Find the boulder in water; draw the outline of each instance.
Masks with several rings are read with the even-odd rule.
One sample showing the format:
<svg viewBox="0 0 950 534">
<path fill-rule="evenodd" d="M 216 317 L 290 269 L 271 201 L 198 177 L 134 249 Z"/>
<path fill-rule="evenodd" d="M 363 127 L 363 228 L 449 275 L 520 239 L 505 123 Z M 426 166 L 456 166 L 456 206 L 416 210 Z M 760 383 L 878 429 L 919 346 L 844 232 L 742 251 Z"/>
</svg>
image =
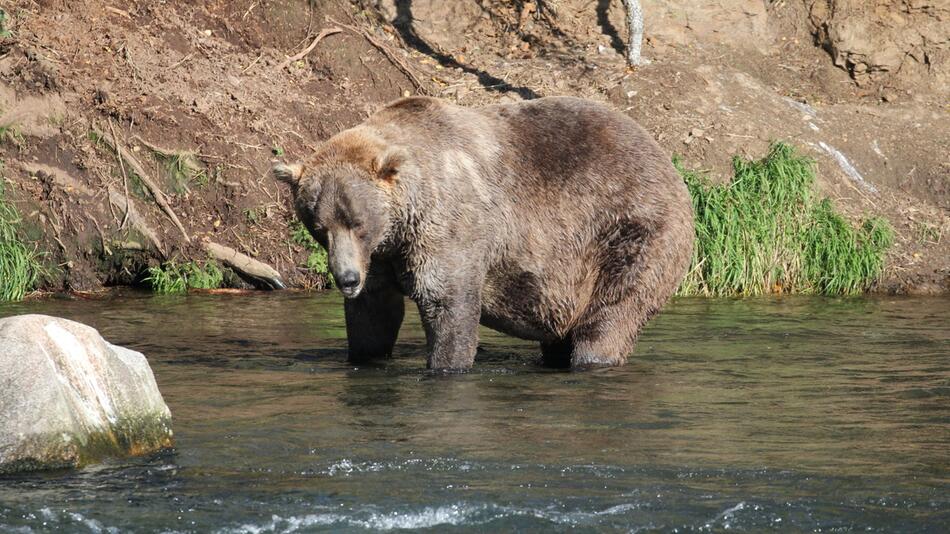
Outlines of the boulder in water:
<svg viewBox="0 0 950 534">
<path fill-rule="evenodd" d="M 147 454 L 172 445 L 171 414 L 158 389 L 150 368 L 143 354 L 107 343 L 94 328 L 72 321 L 43 315 L 23 315 L 0 319 L 0 474 L 32 470 L 78 467 L 109 457 Z"/>
</svg>

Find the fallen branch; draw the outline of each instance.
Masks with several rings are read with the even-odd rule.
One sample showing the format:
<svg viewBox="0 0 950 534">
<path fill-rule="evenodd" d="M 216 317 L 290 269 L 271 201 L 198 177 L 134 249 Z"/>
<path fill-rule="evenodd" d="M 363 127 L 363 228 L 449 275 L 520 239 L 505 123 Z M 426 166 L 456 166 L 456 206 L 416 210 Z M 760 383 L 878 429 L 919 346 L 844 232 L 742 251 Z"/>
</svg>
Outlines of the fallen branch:
<svg viewBox="0 0 950 534">
<path fill-rule="evenodd" d="M 130 204 L 128 188 L 128 178 L 123 159 L 116 150 L 116 157 L 120 166 L 123 178 L 123 186 L 127 205 Z M 125 210 L 124 216 L 119 228 L 120 229 L 125 228 L 129 215 L 129 210 Z M 117 139 L 111 118 L 110 117 L 109 124 L 113 139 Z"/>
<path fill-rule="evenodd" d="M 182 224 L 170 206 L 164 193 L 148 176 L 143 166 L 129 151 L 119 144 L 115 137 L 108 136 L 97 130 L 92 131 L 99 139 L 103 140 L 128 164 L 131 169 L 139 178 L 155 199 L 157 204 L 181 232 L 187 242 L 191 242 L 190 238 Z"/>
<path fill-rule="evenodd" d="M 342 32 L 342 29 L 334 27 L 336 28 L 328 28 L 321 31 L 306 49 L 295 55 L 286 59 L 285 61 L 280 64 L 279 69 L 285 68 L 291 64 L 302 59 L 316 48 L 320 41 L 327 36 Z"/>
<path fill-rule="evenodd" d="M 125 213 L 125 217 L 130 223 L 132 228 L 147 239 L 164 260 L 167 256 L 163 244 L 155 232 L 151 229 L 143 218 L 138 214 L 133 202 L 128 196 L 124 197 L 110 186 L 108 190 L 110 205 L 114 206 Z"/>
<path fill-rule="evenodd" d="M 204 245 L 205 251 L 214 259 L 223 263 L 244 276 L 258 281 L 270 289 L 282 289 L 286 287 L 282 281 L 279 272 L 267 265 L 257 260 L 251 258 L 229 247 L 208 241 Z"/>
<path fill-rule="evenodd" d="M 422 94 L 429 94 L 429 92 L 424 84 L 415 74 L 405 61 L 397 56 L 384 44 L 376 39 L 366 30 L 349 25 L 341 23 L 328 16 L 328 20 L 363 37 L 368 42 L 387 57 L 387 59 L 405 75 L 415 87 L 418 92 Z"/>
</svg>

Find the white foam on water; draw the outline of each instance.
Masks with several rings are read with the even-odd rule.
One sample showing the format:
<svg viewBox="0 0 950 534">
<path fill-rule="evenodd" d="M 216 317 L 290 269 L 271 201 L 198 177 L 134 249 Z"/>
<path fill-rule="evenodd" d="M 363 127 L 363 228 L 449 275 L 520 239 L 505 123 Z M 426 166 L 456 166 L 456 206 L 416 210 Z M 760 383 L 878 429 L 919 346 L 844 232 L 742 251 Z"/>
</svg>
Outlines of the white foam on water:
<svg viewBox="0 0 950 534">
<path fill-rule="evenodd" d="M 358 468 L 348 459 L 344 459 L 330 465 L 324 472 L 330 476 L 336 476 L 338 473 L 348 475 Z"/>
<path fill-rule="evenodd" d="M 48 507 L 38 509 L 37 514 L 28 514 L 31 519 L 41 519 L 44 532 L 50 530 L 62 532 L 74 532 L 78 531 L 96 534 L 118 534 L 122 531 L 116 527 L 104 525 L 101 521 L 88 517 L 79 512 L 72 512 L 65 509 L 56 511 Z M 4 533 L 11 532 L 20 532 L 25 533 L 34 532 L 33 528 L 26 526 L 13 527 L 0 523 L 0 532 Z"/>
<path fill-rule="evenodd" d="M 597 520 L 605 516 L 619 515 L 641 507 L 636 503 L 625 503 L 597 511 L 566 511 L 511 507 L 488 504 L 457 503 L 438 507 L 428 507 L 414 511 L 397 510 L 386 512 L 371 510 L 355 511 L 350 514 L 331 512 L 285 517 L 274 515 L 268 522 L 261 524 L 246 524 L 218 531 L 224 534 L 242 534 L 291 533 L 315 526 L 349 526 L 374 531 L 425 529 L 442 526 L 479 525 L 510 517 L 532 517 L 558 525 L 579 526 L 596 524 Z"/>
<path fill-rule="evenodd" d="M 336 514 L 312 514 L 299 517 L 291 517 L 286 519 L 274 514 L 269 522 L 261 525 L 245 524 L 235 528 L 221 530 L 222 533 L 258 534 L 276 532 L 286 533 L 295 532 L 302 528 L 313 526 L 338 524 L 346 520 L 344 517 Z"/>
<path fill-rule="evenodd" d="M 391 462 L 377 462 L 373 461 L 355 462 L 345 458 L 331 463 L 327 467 L 317 470 L 317 473 L 329 476 L 349 476 L 353 474 L 389 471 L 400 471 L 412 468 L 421 468 L 428 471 L 451 471 L 468 472 L 482 467 L 465 461 L 443 458 L 426 459 L 415 458 Z"/>
<path fill-rule="evenodd" d="M 737 504 L 722 511 L 715 517 L 704 524 L 705 528 L 710 529 L 717 524 L 721 522 L 724 529 L 728 529 L 732 526 L 730 522 L 733 518 L 736 512 L 746 509 L 747 505 L 744 500 Z M 759 507 L 752 507 L 757 509 Z"/>
<path fill-rule="evenodd" d="M 379 531 L 402 529 L 416 529 L 429 528 L 441 525 L 455 525 L 464 524 L 470 516 L 480 510 L 470 508 L 463 505 L 453 505 L 435 508 L 428 508 L 415 512 L 374 512 L 352 516 L 347 516 L 337 513 L 322 513 L 293 516 L 285 518 L 275 515 L 266 523 L 260 525 L 246 524 L 230 529 L 225 529 L 219 532 L 239 534 L 290 533 L 314 526 L 344 525 Z"/>
<path fill-rule="evenodd" d="M 417 512 L 404 513 L 400 512 L 380 513 L 371 514 L 366 520 L 350 520 L 351 524 L 374 530 L 414 529 L 429 528 L 442 525 L 458 525 L 470 523 L 469 518 L 475 514 L 484 510 L 485 506 L 473 507 L 469 505 L 456 504 L 434 508 L 426 508 Z"/>
<path fill-rule="evenodd" d="M 578 525 L 589 524 L 604 516 L 618 515 L 640 508 L 640 505 L 636 503 L 625 503 L 610 507 L 604 510 L 591 512 L 579 511 L 566 512 L 554 510 L 532 510 L 528 513 L 537 518 L 549 521 L 557 524 L 574 525 Z"/>
<path fill-rule="evenodd" d="M 402 471 L 412 469 L 421 469 L 426 471 L 447 472 L 467 472 L 481 470 L 492 467 L 475 462 L 450 458 L 412 458 L 394 461 L 365 461 L 355 462 L 346 458 L 333 461 L 324 467 L 305 471 L 305 473 L 332 476 L 349 476 L 354 474 L 390 471 Z M 608 465 L 588 464 L 569 465 L 565 467 L 540 464 L 514 464 L 506 467 L 511 470 L 530 469 L 558 469 L 563 476 L 574 474 L 591 474 L 601 478 L 613 478 L 626 471 L 621 467 Z"/>
<path fill-rule="evenodd" d="M 119 528 L 104 526 L 100 521 L 86 517 L 80 513 L 76 512 L 67 512 L 66 515 L 75 522 L 85 525 L 89 530 L 91 532 L 95 534 L 119 534 Z"/>
<path fill-rule="evenodd" d="M 575 473 L 590 474 L 600 478 L 616 478 L 617 474 L 621 474 L 626 471 L 621 467 L 608 465 L 585 464 L 573 465 L 561 468 L 561 474 L 566 475 Z"/>
</svg>

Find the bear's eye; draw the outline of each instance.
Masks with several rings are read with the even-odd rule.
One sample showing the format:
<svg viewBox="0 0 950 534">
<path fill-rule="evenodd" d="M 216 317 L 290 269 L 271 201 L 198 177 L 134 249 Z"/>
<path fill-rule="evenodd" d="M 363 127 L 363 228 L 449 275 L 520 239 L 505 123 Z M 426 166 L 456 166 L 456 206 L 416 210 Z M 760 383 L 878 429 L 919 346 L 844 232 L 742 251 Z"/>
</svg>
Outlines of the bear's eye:
<svg viewBox="0 0 950 534">
<path fill-rule="evenodd" d="M 327 234 L 325 231 L 315 232 L 315 239 L 324 249 L 328 249 L 328 245 Z"/>
<path fill-rule="evenodd" d="M 366 238 L 369 234 L 369 227 L 365 224 L 363 222 L 359 222 L 354 226 L 354 230 L 360 238 Z"/>
</svg>

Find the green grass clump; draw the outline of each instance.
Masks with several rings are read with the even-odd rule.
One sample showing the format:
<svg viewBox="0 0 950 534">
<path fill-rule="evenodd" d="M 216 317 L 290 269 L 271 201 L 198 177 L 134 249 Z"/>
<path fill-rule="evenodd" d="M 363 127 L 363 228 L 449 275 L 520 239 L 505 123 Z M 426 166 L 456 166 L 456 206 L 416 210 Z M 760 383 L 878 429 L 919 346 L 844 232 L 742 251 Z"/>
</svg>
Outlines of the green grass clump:
<svg viewBox="0 0 950 534">
<path fill-rule="evenodd" d="M 255 225 L 261 222 L 261 221 L 268 216 L 266 207 L 260 205 L 260 207 L 245 209 L 244 211 L 245 219 L 249 225 Z"/>
<path fill-rule="evenodd" d="M 304 266 L 311 274 L 323 277 L 329 287 L 334 286 L 333 277 L 329 270 L 328 257 L 327 251 L 318 243 L 314 239 L 304 225 L 299 221 L 295 221 L 290 228 L 291 231 L 290 238 L 293 243 L 304 247 L 309 253 Z"/>
<path fill-rule="evenodd" d="M 215 289 L 221 287 L 223 280 L 223 273 L 214 262 L 209 261 L 203 263 L 192 261 L 181 263 L 174 261 L 166 262 L 160 266 L 152 267 L 148 269 L 149 276 L 145 279 L 156 293 L 166 294 L 183 293 L 190 289 Z"/>
<path fill-rule="evenodd" d="M 210 180 L 207 171 L 197 158 L 195 153 L 187 151 L 173 151 L 152 146 L 151 149 L 156 158 L 164 165 L 165 172 L 169 179 L 172 187 L 179 194 L 189 193 L 191 184 L 201 187 L 208 184 Z"/>
<path fill-rule="evenodd" d="M 682 295 L 757 295 L 771 293 L 812 293 L 833 295 L 850 294 L 866 291 L 880 277 L 886 252 L 893 243 L 893 233 L 887 222 L 879 218 L 868 219 L 857 229 L 835 212 L 828 198 L 816 202 L 812 192 L 815 176 L 815 165 L 811 159 L 797 154 L 794 148 L 784 143 L 774 143 L 765 158 L 757 161 L 733 158 L 734 178 L 730 183 L 714 185 L 702 174 L 683 169 L 677 160 L 673 162 L 683 176 L 692 197 L 696 229 L 696 242 L 692 266 L 679 291 Z"/>
<path fill-rule="evenodd" d="M 0 9 L 0 38 L 8 38 L 13 36 L 12 32 L 8 26 L 9 21 L 9 17 L 5 10 Z"/>
<path fill-rule="evenodd" d="M 10 124 L 6 125 L 0 125 L 0 143 L 9 143 L 18 148 L 22 148 L 25 144 L 25 139 L 19 129 L 15 125 Z"/>
<path fill-rule="evenodd" d="M 3 179 L 0 176 L 0 301 L 20 300 L 34 287 L 41 269 L 38 257 L 34 250 L 26 246 L 17 235 L 17 228 L 21 220 L 19 213 L 15 206 L 4 198 Z"/>
</svg>

